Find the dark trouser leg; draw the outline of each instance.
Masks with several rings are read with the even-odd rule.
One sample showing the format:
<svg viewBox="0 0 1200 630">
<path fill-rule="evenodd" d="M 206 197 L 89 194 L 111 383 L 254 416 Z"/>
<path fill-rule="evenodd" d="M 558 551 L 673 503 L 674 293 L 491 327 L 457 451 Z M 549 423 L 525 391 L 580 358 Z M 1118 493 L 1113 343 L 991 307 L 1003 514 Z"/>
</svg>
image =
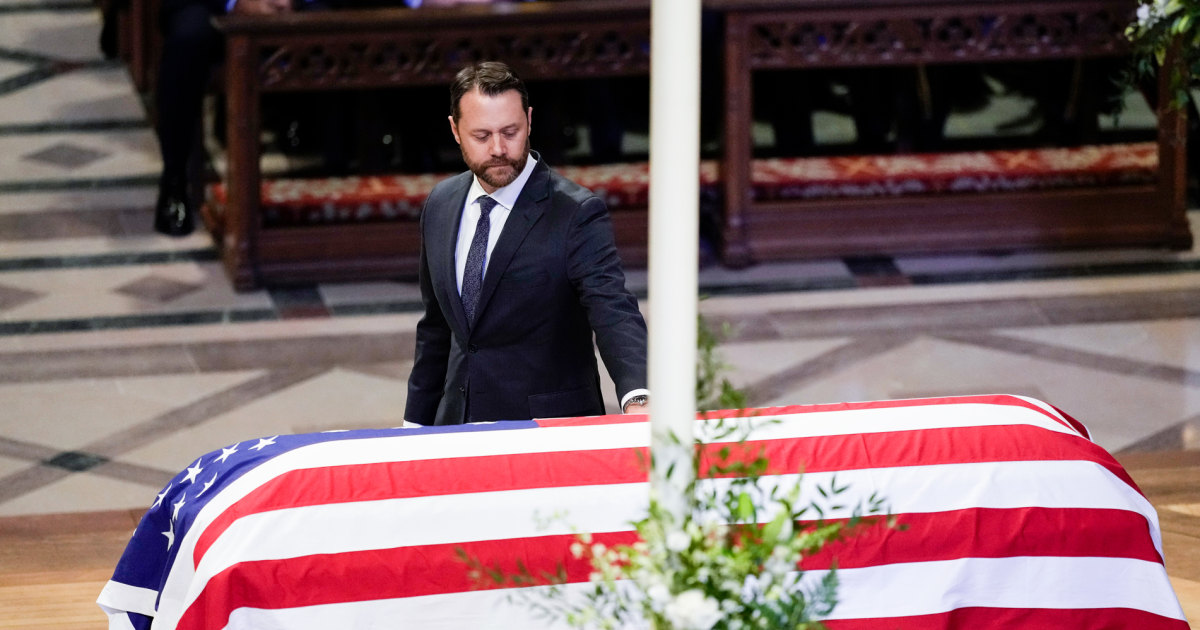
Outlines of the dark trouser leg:
<svg viewBox="0 0 1200 630">
<path fill-rule="evenodd" d="M 221 38 L 210 22 L 212 14 L 205 5 L 165 2 L 163 8 L 163 54 L 156 94 L 158 129 L 163 166 L 155 224 L 159 231 L 173 235 L 182 235 L 191 231 L 194 217 L 188 186 L 188 159 L 196 147 L 197 131 L 200 125 L 202 100 L 209 78 L 210 67 L 219 59 Z"/>
</svg>

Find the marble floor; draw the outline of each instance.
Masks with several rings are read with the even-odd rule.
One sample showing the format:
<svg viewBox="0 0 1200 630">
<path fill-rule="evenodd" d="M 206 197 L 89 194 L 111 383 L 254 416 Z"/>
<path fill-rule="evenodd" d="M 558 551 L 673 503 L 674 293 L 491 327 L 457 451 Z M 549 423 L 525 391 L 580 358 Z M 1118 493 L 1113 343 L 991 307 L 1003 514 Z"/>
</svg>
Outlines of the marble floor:
<svg viewBox="0 0 1200 630">
<path fill-rule="evenodd" d="M 159 165 L 155 136 L 124 67 L 99 55 L 99 12 L 82 0 L 0 0 L 0 536 L 69 512 L 82 524 L 93 514 L 136 513 L 148 506 L 164 483 L 200 453 L 241 440 L 279 433 L 398 425 L 401 419 L 419 301 L 417 287 L 403 282 L 332 284 L 241 293 L 232 291 L 206 233 L 170 239 L 151 231 L 151 209 Z M 825 260 L 733 271 L 712 265 L 701 270 L 702 312 L 714 326 L 729 325 L 720 349 L 734 383 L 748 390 L 752 405 L 799 404 L 997 392 L 1025 394 L 1050 402 L 1088 425 L 1099 444 L 1125 458 L 1200 451 L 1200 250 L 1185 251 L 1127 250 Z M 1200 561 L 1166 562 L 1193 619 L 1200 611 Z M 633 271 L 629 286 L 645 299 L 645 273 Z M 1179 514 L 1200 514 L 1200 502 L 1172 503 Z M 1200 210 L 1193 210 L 1193 231 L 1200 234 Z M 1186 541 L 1180 554 L 1200 553 Z"/>
</svg>

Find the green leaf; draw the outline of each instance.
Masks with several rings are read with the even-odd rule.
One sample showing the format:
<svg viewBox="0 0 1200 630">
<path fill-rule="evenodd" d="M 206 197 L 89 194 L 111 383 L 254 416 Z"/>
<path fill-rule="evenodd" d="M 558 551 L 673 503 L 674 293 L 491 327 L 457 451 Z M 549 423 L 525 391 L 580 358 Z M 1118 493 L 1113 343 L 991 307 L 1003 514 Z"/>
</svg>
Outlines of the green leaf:
<svg viewBox="0 0 1200 630">
<path fill-rule="evenodd" d="M 789 512 L 781 511 L 763 528 L 762 532 L 763 544 L 772 549 L 785 531 L 785 527 L 791 523 L 791 516 Z"/>
<path fill-rule="evenodd" d="M 749 522 L 755 515 L 755 508 L 752 500 L 748 493 L 743 492 L 738 495 L 737 502 L 737 517 L 740 522 Z"/>
<path fill-rule="evenodd" d="M 1187 29 L 1190 24 L 1190 16 L 1185 15 L 1182 16 L 1171 24 L 1170 31 L 1172 34 L 1177 36 L 1183 34 Z"/>
</svg>

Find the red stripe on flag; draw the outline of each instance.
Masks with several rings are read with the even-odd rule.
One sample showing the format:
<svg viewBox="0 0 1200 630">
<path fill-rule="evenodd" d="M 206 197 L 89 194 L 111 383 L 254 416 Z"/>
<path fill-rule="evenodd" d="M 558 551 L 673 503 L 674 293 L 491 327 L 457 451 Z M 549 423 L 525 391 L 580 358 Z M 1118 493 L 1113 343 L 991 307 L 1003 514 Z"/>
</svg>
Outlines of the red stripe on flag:
<svg viewBox="0 0 1200 630">
<path fill-rule="evenodd" d="M 459 549 L 490 567 L 497 565 L 509 575 L 515 574 L 520 560 L 532 576 L 555 571 L 561 562 L 571 582 L 586 581 L 591 569 L 587 561 L 575 559 L 568 553 L 575 536 L 561 535 L 398 548 L 306 556 L 289 559 L 245 562 L 232 566 L 209 580 L 199 597 L 187 609 L 177 625 L 177 630 L 200 630 L 224 627 L 232 611 L 242 607 L 284 609 L 304 606 L 461 592 L 483 588 L 498 588 L 472 581 L 467 564 L 460 559 Z M 595 541 L 607 544 L 632 544 L 637 538 L 632 531 L 594 536 Z M 548 554 L 547 549 L 561 549 L 561 554 Z"/>
<path fill-rule="evenodd" d="M 1080 609 L 1025 609 L 973 607 L 956 609 L 945 613 L 904 617 L 829 620 L 822 623 L 830 630 L 877 630 L 884 628 L 891 630 L 941 630 L 960 629 L 983 630 L 991 629 L 1052 630 L 1076 629 L 1099 630 L 1188 630 L 1189 626 L 1186 621 L 1162 616 L 1146 611 L 1124 608 Z"/>
<path fill-rule="evenodd" d="M 1055 508 L 973 508 L 928 514 L 903 513 L 897 516 L 897 528 L 891 529 L 877 525 L 866 525 L 846 540 L 828 543 L 818 554 L 804 558 L 800 567 L 806 570 L 829 569 L 835 559 L 839 568 L 854 568 L 890 564 L 969 558 L 995 558 L 1019 556 L 1096 557 L 1120 557 L 1159 563 L 1163 561 L 1148 534 L 1146 519 L 1140 513 L 1113 509 Z"/>
<path fill-rule="evenodd" d="M 804 438 L 746 442 L 742 448 L 741 461 L 751 461 L 760 451 L 769 461 L 768 474 L 789 474 L 797 471 L 820 472 L 864 469 L 1012 461 L 1090 461 L 1104 468 L 1140 494 L 1140 489 L 1124 468 L 1103 448 L 1078 436 L 1059 433 L 1028 425 L 999 425 L 927 429 L 890 432 L 816 436 Z M 706 470 L 722 445 L 708 445 L 704 451 L 700 471 Z M 737 455 L 738 444 L 728 444 L 731 454 Z"/>
<path fill-rule="evenodd" d="M 498 586 L 472 582 L 467 565 L 459 558 L 459 549 L 489 568 L 498 568 L 507 575 L 516 575 L 519 561 L 533 577 L 554 572 L 562 565 L 570 582 L 586 582 L 591 569 L 587 561 L 575 559 L 568 550 L 577 539 L 571 534 L 349 552 L 239 563 L 214 576 L 182 618 L 178 629 L 224 627 L 232 610 L 242 607 L 280 609 L 324 604 L 454 593 Z M 842 569 L 901 563 L 941 561 L 972 557 L 1115 557 L 1160 562 L 1140 515 L 1119 510 L 1023 508 L 1019 509 L 969 509 L 938 513 L 901 515 L 900 522 L 905 529 L 886 529 L 876 524 L 860 530 L 850 543 L 831 544 L 829 551 L 803 561 L 803 569 L 827 569 L 833 556 Z M 635 542 L 634 532 L 593 533 L 593 542 L 610 546 Z M 1084 624 L 1058 627 L 1103 627 Z"/>
<path fill-rule="evenodd" d="M 646 482 L 647 448 L 633 448 L 553 452 L 389 462 L 293 470 L 268 481 L 220 514 L 200 535 L 192 556 L 196 566 L 217 538 L 239 518 L 271 510 L 347 502 L 542 488 Z M 770 463 L 770 474 L 782 474 L 929 465 L 1015 461 L 1092 461 L 1140 492 L 1125 470 L 1102 448 L 1078 437 L 1025 425 L 965 427 L 773 440 L 746 443 L 744 457 L 755 457 L 760 447 Z M 702 472 L 725 445 L 706 445 L 702 461 Z"/>
<path fill-rule="evenodd" d="M 626 424 L 643 423 L 648 421 L 648 416 L 644 414 L 613 414 L 614 415 L 576 417 L 572 418 L 540 419 L 533 421 L 541 427 L 571 427 L 605 425 Z"/>
<path fill-rule="evenodd" d="M 1013 406 L 1035 411 L 1077 432 L 1084 437 L 1090 439 L 1090 435 L 1085 426 L 1056 407 L 1051 407 L 1063 417 L 1058 417 L 1046 409 L 1028 401 L 1011 395 L 982 395 L 925 399 L 855 402 L 742 409 L 734 413 L 727 411 L 702 412 L 697 414 L 698 419 L 709 419 L 743 417 L 757 417 L 857 410 L 872 410 L 926 406 L 971 404 Z M 646 421 L 645 415 L 609 415 L 605 416 L 536 420 L 537 424 L 546 427 L 581 426 L 631 423 Z"/>
</svg>

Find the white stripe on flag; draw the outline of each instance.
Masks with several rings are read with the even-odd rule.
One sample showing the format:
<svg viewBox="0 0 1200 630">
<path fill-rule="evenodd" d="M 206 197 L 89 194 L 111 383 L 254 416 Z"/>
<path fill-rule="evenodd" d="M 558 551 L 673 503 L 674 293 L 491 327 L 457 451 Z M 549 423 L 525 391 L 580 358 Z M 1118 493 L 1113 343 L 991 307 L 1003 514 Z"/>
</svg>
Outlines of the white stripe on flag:
<svg viewBox="0 0 1200 630">
<path fill-rule="evenodd" d="M 957 404 L 901 407 L 878 409 L 858 409 L 778 415 L 766 415 L 747 418 L 755 427 L 750 439 L 756 440 L 863 434 L 948 428 L 1024 425 L 1033 426 L 1061 433 L 1078 436 L 1078 432 L 1041 412 L 1023 407 L 968 403 Z M 701 422 L 704 427 L 697 427 L 698 436 L 710 436 L 717 419 Z"/>
<path fill-rule="evenodd" d="M 1163 567 L 1156 563 L 1118 558 L 1031 557 L 1027 558 L 969 559 L 840 570 L 839 604 L 829 619 L 868 619 L 935 614 L 966 607 L 1073 609 L 1101 609 L 1130 608 L 1181 620 L 1185 618 L 1170 589 L 1163 587 L 1167 579 Z M 565 628 L 565 624 L 552 624 L 537 616 L 528 604 L 546 589 L 539 587 L 515 595 L 508 590 L 493 590 L 315 606 L 277 610 L 240 609 L 231 616 L 227 630 L 260 630 L 270 628 L 294 630 L 321 630 L 337 627 L 439 630 L 491 630 Z M 566 588 L 575 596 L 589 585 L 573 584 Z M 804 580 L 819 579 L 825 572 L 809 571 Z"/>
<path fill-rule="evenodd" d="M 118 610 L 134 612 L 149 616 L 154 616 L 157 598 L 157 591 L 116 582 L 110 580 L 104 587 L 97 600 L 97 604 L 106 609 L 114 611 Z"/>
<path fill-rule="evenodd" d="M 1127 608 L 1146 611 L 1170 618 L 1183 619 L 1183 613 L 1172 591 L 1164 586 L 1167 582 L 1165 568 L 1159 563 L 1126 558 L 1071 557 L 1014 557 L 1010 558 L 967 558 L 956 560 L 887 565 L 838 571 L 840 602 L 828 619 L 906 616 L 938 613 L 970 607 L 1084 609 Z M 821 571 L 806 572 L 805 579 L 819 579 Z"/>
</svg>

